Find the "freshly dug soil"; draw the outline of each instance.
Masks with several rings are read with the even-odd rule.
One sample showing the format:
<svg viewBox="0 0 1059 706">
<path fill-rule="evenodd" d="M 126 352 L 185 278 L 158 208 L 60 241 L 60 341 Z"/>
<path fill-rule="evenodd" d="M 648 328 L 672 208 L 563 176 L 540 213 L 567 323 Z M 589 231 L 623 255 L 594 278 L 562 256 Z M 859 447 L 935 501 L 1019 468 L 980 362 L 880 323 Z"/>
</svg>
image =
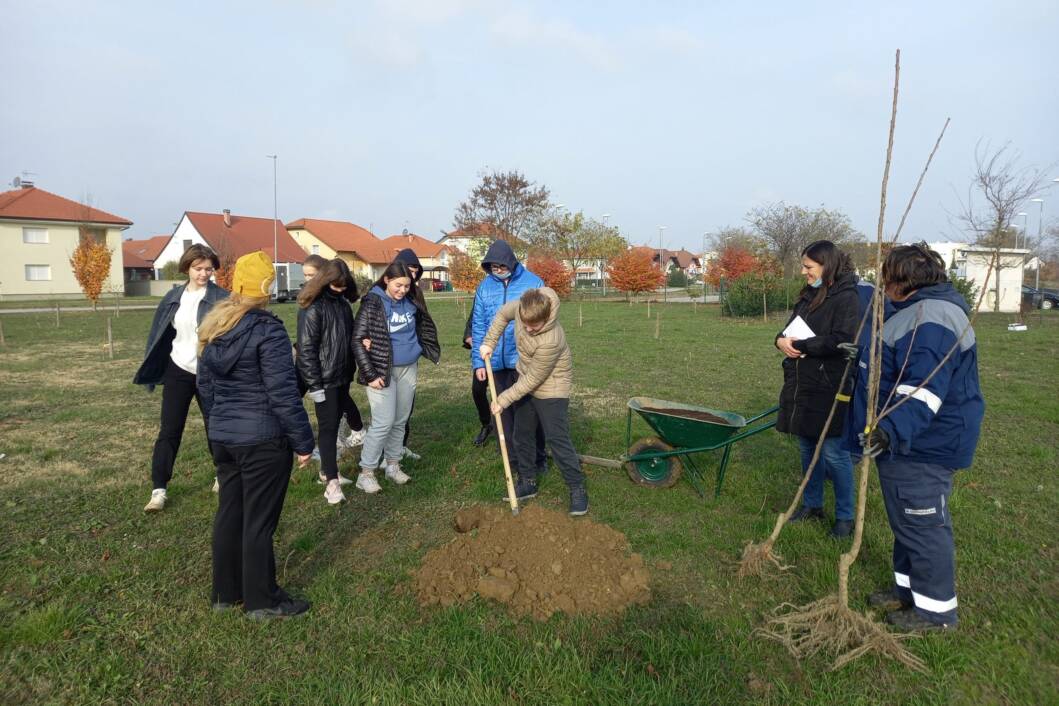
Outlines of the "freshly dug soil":
<svg viewBox="0 0 1059 706">
<path fill-rule="evenodd" d="M 640 555 L 631 552 L 624 534 L 603 525 L 531 504 L 514 517 L 508 508 L 476 506 L 459 511 L 453 520 L 458 533 L 450 542 L 427 553 L 413 579 L 421 605 L 452 605 L 472 600 L 476 595 L 499 602 L 516 614 L 544 620 L 556 612 L 575 614 L 616 614 L 633 604 L 642 604 L 650 599 L 649 574 Z"/>
<path fill-rule="evenodd" d="M 693 410 L 660 408 L 644 408 L 645 411 L 661 413 L 673 416 L 699 420 L 726 426 L 733 426 L 728 420 L 706 412 Z"/>
</svg>

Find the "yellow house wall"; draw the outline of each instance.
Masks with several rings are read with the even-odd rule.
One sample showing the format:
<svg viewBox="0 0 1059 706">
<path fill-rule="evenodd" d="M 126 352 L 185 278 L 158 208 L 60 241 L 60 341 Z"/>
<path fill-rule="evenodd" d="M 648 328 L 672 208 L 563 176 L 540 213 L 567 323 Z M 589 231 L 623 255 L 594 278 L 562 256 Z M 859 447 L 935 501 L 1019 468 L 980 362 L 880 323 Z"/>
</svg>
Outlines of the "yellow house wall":
<svg viewBox="0 0 1059 706">
<path fill-rule="evenodd" d="M 338 253 L 306 229 L 299 229 L 295 230 L 287 229 L 290 234 L 307 255 L 313 253 L 312 245 L 318 246 L 318 254 L 327 259 L 334 259 Z"/>
<path fill-rule="evenodd" d="M 5 221 L 0 223 L 0 243 L 3 253 L 0 263 L 0 298 L 36 298 L 84 296 L 74 275 L 69 260 L 79 241 L 79 232 L 77 224 L 58 224 L 54 223 Z M 123 261 L 121 243 L 121 228 L 112 227 L 106 230 L 106 242 L 112 253 L 109 281 L 103 285 L 103 295 L 124 293 Z M 25 265 L 49 265 L 51 269 L 51 281 L 26 281 Z M 47 228 L 49 242 L 42 244 L 23 243 L 23 226 L 37 228 Z"/>
</svg>

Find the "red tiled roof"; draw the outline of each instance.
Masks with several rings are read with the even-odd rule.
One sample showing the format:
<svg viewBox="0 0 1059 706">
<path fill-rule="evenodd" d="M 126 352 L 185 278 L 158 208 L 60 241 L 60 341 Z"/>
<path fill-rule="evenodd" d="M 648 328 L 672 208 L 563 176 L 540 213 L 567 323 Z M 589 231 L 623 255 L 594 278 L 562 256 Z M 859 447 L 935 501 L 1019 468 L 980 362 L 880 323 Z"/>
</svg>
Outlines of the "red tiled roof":
<svg viewBox="0 0 1059 706">
<path fill-rule="evenodd" d="M 229 249 L 232 256 L 237 258 L 254 251 L 261 250 L 276 262 L 302 262 L 306 255 L 281 222 L 273 219 L 239 216 L 234 214 L 230 215 L 231 227 L 225 226 L 223 214 L 195 212 L 184 212 L 194 227 L 213 249 L 220 254 Z M 278 244 L 278 257 L 273 254 L 274 222 L 276 231 L 276 240 Z"/>
<path fill-rule="evenodd" d="M 65 198 L 36 187 L 28 187 L 0 193 L 0 219 L 36 220 L 82 222 L 108 224 L 124 226 L 131 226 L 133 222 L 120 217 Z"/>
<path fill-rule="evenodd" d="M 379 239 L 367 230 L 355 224 L 342 221 L 303 218 L 290 223 L 287 227 L 292 230 L 304 229 L 337 252 L 347 252 L 354 253 L 360 259 L 370 264 L 388 264 L 392 259 L 386 253 Z"/>
<path fill-rule="evenodd" d="M 145 239 L 130 239 L 122 241 L 123 259 L 124 267 L 137 268 L 152 268 L 155 260 L 168 243 L 172 236 L 167 234 L 152 237 Z"/>
<path fill-rule="evenodd" d="M 401 249 L 411 248 L 419 258 L 437 258 L 446 246 L 431 241 L 415 234 L 408 233 L 388 237 L 382 240 L 381 244 L 386 252 L 392 252 L 395 256 Z"/>
</svg>

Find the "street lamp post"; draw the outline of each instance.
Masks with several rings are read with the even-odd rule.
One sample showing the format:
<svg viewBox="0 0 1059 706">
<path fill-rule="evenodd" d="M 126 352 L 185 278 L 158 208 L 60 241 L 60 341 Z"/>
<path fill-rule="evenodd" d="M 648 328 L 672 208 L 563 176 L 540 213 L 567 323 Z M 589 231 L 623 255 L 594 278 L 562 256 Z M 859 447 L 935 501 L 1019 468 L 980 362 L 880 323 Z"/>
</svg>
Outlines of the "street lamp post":
<svg viewBox="0 0 1059 706">
<path fill-rule="evenodd" d="M 606 257 L 600 257 L 600 272 L 602 283 L 602 294 L 605 298 L 607 294 L 607 282 L 606 261 Z M 607 213 L 602 215 L 602 221 L 605 232 L 606 231 L 609 218 L 610 218 L 611 214 Z"/>
<path fill-rule="evenodd" d="M 663 266 L 663 231 L 668 227 L 663 225 L 658 225 L 659 235 L 659 249 L 658 258 L 659 268 L 663 275 L 663 286 L 664 302 L 667 303 L 667 294 L 668 284 L 665 270 Z"/>
<path fill-rule="evenodd" d="M 708 232 L 704 232 L 702 238 L 702 249 L 700 257 L 700 275 L 702 282 L 702 291 L 703 303 L 705 304 L 706 289 L 705 270 L 706 243 L 708 235 Z"/>
<path fill-rule="evenodd" d="M 1040 204 L 1039 212 L 1038 233 L 1038 244 L 1042 243 L 1043 214 L 1044 202 L 1044 198 L 1035 198 L 1030 200 Z M 1035 289 L 1039 289 L 1039 272 L 1041 263 L 1038 255 L 1037 258 L 1035 273 Z"/>
<path fill-rule="evenodd" d="M 278 231 L 276 223 L 278 215 L 277 190 L 277 163 L 278 155 L 266 155 L 267 158 L 272 159 L 273 163 L 274 181 L 274 212 L 273 225 L 274 237 L 273 260 L 274 266 L 278 259 Z M 276 284 L 278 294 L 278 281 Z"/>
<path fill-rule="evenodd" d="M 1022 229 L 1023 239 L 1024 246 L 1026 241 L 1026 234 L 1027 220 L 1028 214 L 1025 212 L 1020 212 L 1016 214 L 1016 217 L 1022 217 L 1023 221 Z M 1018 236 L 1019 232 L 1018 227 L 1016 224 L 1015 244 L 1015 248 L 1018 249 Z"/>
</svg>

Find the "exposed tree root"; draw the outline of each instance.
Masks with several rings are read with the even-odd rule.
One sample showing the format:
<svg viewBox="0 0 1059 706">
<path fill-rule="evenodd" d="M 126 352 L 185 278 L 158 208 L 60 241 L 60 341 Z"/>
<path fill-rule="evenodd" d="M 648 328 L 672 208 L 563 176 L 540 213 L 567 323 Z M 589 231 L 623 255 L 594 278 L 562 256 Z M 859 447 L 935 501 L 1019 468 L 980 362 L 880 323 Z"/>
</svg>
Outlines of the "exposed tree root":
<svg viewBox="0 0 1059 706">
<path fill-rule="evenodd" d="M 782 556 L 771 551 L 775 542 L 770 538 L 761 543 L 745 542 L 737 573 L 739 577 L 764 575 L 770 563 L 780 571 L 789 570 L 793 566 L 784 564 Z"/>
<path fill-rule="evenodd" d="M 894 635 L 867 613 L 858 613 L 845 606 L 836 593 L 802 607 L 786 603 L 776 609 L 776 615 L 769 619 L 765 626 L 757 629 L 757 633 L 782 644 L 796 659 L 803 659 L 823 652 L 834 659 L 831 669 L 836 670 L 871 652 L 887 657 L 917 671 L 927 672 L 926 665 L 921 659 L 904 648 L 901 642 L 915 635 Z M 779 613 L 784 609 L 790 609 L 785 613 Z"/>
</svg>

